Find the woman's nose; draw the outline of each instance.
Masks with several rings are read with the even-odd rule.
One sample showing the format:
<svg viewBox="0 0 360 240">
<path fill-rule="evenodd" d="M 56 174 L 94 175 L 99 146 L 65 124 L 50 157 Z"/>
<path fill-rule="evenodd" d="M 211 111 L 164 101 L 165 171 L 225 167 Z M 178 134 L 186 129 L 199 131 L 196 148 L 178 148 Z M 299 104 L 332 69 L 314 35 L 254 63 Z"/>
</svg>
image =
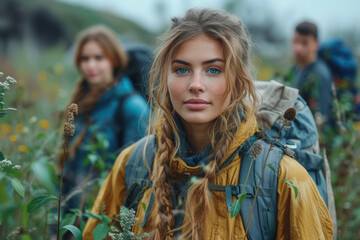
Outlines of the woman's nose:
<svg viewBox="0 0 360 240">
<path fill-rule="evenodd" d="M 189 85 L 189 88 L 190 92 L 203 92 L 205 88 L 204 87 L 204 77 L 201 72 L 194 72 L 191 77 L 191 81 Z"/>
</svg>

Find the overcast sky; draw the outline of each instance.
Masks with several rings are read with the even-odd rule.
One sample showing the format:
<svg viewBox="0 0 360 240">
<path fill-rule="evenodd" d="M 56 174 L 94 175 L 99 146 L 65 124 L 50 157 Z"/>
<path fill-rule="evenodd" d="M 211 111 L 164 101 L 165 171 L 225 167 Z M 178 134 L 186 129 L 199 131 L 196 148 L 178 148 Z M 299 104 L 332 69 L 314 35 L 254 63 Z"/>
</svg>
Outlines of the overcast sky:
<svg viewBox="0 0 360 240">
<path fill-rule="evenodd" d="M 333 28 L 353 28 L 360 32 L 360 16 L 359 12 L 360 8 L 360 0 L 242 0 L 256 7 L 260 11 L 253 13 L 261 15 L 264 13 L 273 14 L 274 18 L 284 29 L 285 34 L 289 36 L 297 22 L 306 19 L 311 20 L 318 24 L 320 31 L 320 36 L 327 35 Z M 182 16 L 187 9 L 191 7 L 206 7 L 221 8 L 230 0 L 100 0 L 59 0 L 65 2 L 74 3 L 108 11 L 117 14 L 121 15 L 138 23 L 148 29 L 155 31 L 161 28 L 164 24 L 169 23 L 169 19 L 174 16 Z M 165 7 L 163 13 L 165 15 L 160 17 L 156 9 L 161 1 Z"/>
</svg>

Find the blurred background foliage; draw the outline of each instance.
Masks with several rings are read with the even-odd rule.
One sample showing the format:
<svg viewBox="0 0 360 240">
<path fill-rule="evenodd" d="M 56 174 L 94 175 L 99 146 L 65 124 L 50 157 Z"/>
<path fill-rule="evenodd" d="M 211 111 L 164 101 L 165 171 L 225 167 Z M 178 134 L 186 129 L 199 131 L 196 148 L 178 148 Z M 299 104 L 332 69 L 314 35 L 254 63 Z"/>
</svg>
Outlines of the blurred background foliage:
<svg viewBox="0 0 360 240">
<path fill-rule="evenodd" d="M 0 151 L 5 159 L 10 160 L 13 165 L 21 165 L 20 169 L 8 169 L 0 172 L 0 239 L 49 239 L 56 231 L 54 227 L 57 221 L 56 202 L 49 200 L 43 207 L 29 212 L 29 203 L 36 196 L 43 194 L 56 195 L 59 183 L 58 154 L 61 150 L 62 128 L 64 121 L 62 114 L 73 90 L 75 82 L 79 75 L 73 64 L 73 44 L 77 33 L 83 29 L 94 24 L 102 23 L 114 29 L 126 47 L 137 44 L 146 45 L 153 49 L 157 37 L 168 25 L 164 23 L 154 30 L 150 30 L 124 17 L 105 11 L 97 10 L 81 5 L 75 5 L 59 1 L 41 0 L 2 0 L 0 4 L 0 71 L 4 73 L 1 82 L 9 75 L 18 81 L 5 92 L 4 100 L 5 106 L 17 108 L 16 112 L 9 112 L 7 117 L 0 117 Z M 360 188 L 358 181 L 360 162 L 360 145 L 359 126 L 348 120 L 346 124 L 348 130 L 341 134 L 335 131 L 322 138 L 328 149 L 338 216 L 338 239 L 360 239 Z M 290 45 L 291 37 L 287 35 L 271 12 L 245 1 L 224 1 L 222 7 L 243 19 L 254 42 L 254 78 L 261 80 L 277 79 L 281 81 L 292 65 L 292 61 Z M 350 28 L 335 28 L 328 32 L 328 37 L 339 36 L 346 42 L 360 61 L 360 32 Z M 166 3 L 154 0 L 155 10 L 165 22 L 170 22 L 163 16 L 166 11 Z M 63 216 L 63 222 L 72 225 L 75 221 L 75 216 Z M 97 187 L 87 194 L 91 200 L 96 196 Z M 21 188 L 16 185 L 17 179 L 23 187 L 23 195 Z M 98 183 L 107 175 L 105 171 Z M 358 74 L 357 85 L 360 81 Z"/>
</svg>

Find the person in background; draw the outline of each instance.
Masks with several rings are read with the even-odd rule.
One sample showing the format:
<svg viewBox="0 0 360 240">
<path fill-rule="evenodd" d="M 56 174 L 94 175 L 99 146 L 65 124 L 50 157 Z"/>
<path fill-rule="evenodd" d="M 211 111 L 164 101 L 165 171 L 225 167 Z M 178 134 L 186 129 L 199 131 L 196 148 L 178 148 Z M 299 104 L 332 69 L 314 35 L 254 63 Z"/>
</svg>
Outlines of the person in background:
<svg viewBox="0 0 360 240">
<path fill-rule="evenodd" d="M 146 100 L 134 90 L 131 80 L 123 73 L 127 66 L 127 54 L 114 32 L 104 25 L 96 25 L 82 31 L 77 38 L 74 57 L 75 64 L 81 75 L 77 83 L 70 102 L 78 105 L 79 114 L 75 118 L 75 134 L 69 139 L 67 162 L 65 162 L 64 183 L 63 182 L 65 198 L 70 194 L 70 199 L 65 208 L 83 208 L 85 191 L 84 184 L 90 184 L 90 180 L 99 175 L 102 170 L 110 169 L 119 151 L 132 144 L 145 135 L 148 124 L 149 110 Z"/>
<path fill-rule="evenodd" d="M 331 87 L 333 80 L 331 72 L 327 65 L 322 60 L 318 58 L 318 46 L 319 48 L 318 31 L 317 26 L 311 22 L 305 21 L 300 23 L 296 26 L 293 38 L 292 45 L 293 54 L 295 59 L 295 64 L 291 71 L 292 81 L 299 90 L 299 94 L 302 96 L 309 106 L 316 120 L 319 129 L 321 130 L 323 125 L 328 123 L 329 117 L 331 110 L 331 100 L 332 92 Z"/>
<path fill-rule="evenodd" d="M 230 186 L 238 186 L 240 179 L 246 179 L 246 173 L 253 169 L 259 174 L 267 151 L 255 150 L 250 152 L 258 155 L 252 168 L 245 164 L 250 158 L 245 148 L 259 146 L 269 146 L 262 140 L 255 141 L 259 132 L 258 124 L 256 119 L 257 99 L 255 87 L 250 75 L 250 38 L 243 23 L 236 17 L 221 10 L 211 9 L 189 9 L 184 17 L 172 19 L 172 27 L 160 37 L 161 43 L 150 72 L 150 105 L 154 115 L 151 119 L 151 134 L 121 152 L 98 194 L 92 212 L 98 214 L 105 214 L 112 218 L 119 213 L 120 207 L 124 205 L 135 210 L 137 219 L 132 228 L 134 234 L 148 233 L 148 239 L 246 239 L 331 239 L 333 230 L 332 223 L 328 210 L 309 174 L 295 159 L 283 154 L 275 156 L 272 150 L 269 159 L 269 163 L 277 159 L 279 169 L 277 175 L 272 172 L 273 180 L 262 180 L 263 185 L 274 190 L 273 194 L 266 199 L 273 199 L 274 209 L 265 203 L 249 218 L 251 206 L 254 197 L 249 193 L 242 204 L 245 213 L 230 215 L 231 204 L 241 192 L 233 193 Z M 100 221 L 90 218 L 87 223 L 83 232 L 84 239 L 93 239 L 93 231 Z M 284 180 L 293 181 L 299 190 L 299 194 L 296 198 L 293 190 Z M 261 202 L 265 198 L 258 196 L 257 200 Z M 139 185 L 142 191 L 135 191 Z M 260 218 L 258 214 L 266 216 Z"/>
</svg>

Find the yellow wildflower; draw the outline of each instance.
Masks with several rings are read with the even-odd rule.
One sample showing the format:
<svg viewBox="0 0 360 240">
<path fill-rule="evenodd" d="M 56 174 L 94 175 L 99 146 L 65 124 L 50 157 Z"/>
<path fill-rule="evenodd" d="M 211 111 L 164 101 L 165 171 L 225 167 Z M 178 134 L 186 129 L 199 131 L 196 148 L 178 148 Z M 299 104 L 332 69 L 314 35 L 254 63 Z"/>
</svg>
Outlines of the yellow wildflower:
<svg viewBox="0 0 360 240">
<path fill-rule="evenodd" d="M 11 132 L 11 126 L 8 124 L 1 124 L 1 133 L 3 134 L 7 134 Z"/>
<path fill-rule="evenodd" d="M 11 135 L 10 134 L 9 139 L 11 142 L 16 142 L 17 140 L 17 136 L 15 135 Z"/>
<path fill-rule="evenodd" d="M 23 132 L 23 125 L 19 124 L 17 124 L 15 128 L 16 133 L 19 134 Z"/>
<path fill-rule="evenodd" d="M 59 74 L 63 73 L 64 69 L 62 65 L 58 64 L 56 65 L 55 65 L 53 69 L 55 70 L 53 71 L 57 74 Z"/>
<path fill-rule="evenodd" d="M 258 79 L 261 80 L 267 80 L 271 78 L 272 73 L 272 69 L 269 67 L 265 67 L 261 69 L 258 74 Z"/>
<path fill-rule="evenodd" d="M 38 125 L 39 125 L 40 128 L 44 130 L 48 129 L 50 126 L 50 122 L 47 120 L 40 120 Z"/>
<path fill-rule="evenodd" d="M 18 148 L 18 150 L 25 153 L 29 152 L 28 148 L 24 145 L 19 145 Z"/>
<path fill-rule="evenodd" d="M 38 73 L 38 79 L 39 81 L 43 81 L 46 80 L 47 76 L 46 72 L 41 71 L 41 72 Z"/>
<path fill-rule="evenodd" d="M 356 130 L 360 130 L 360 121 L 356 122 L 353 124 L 353 126 Z"/>
</svg>

